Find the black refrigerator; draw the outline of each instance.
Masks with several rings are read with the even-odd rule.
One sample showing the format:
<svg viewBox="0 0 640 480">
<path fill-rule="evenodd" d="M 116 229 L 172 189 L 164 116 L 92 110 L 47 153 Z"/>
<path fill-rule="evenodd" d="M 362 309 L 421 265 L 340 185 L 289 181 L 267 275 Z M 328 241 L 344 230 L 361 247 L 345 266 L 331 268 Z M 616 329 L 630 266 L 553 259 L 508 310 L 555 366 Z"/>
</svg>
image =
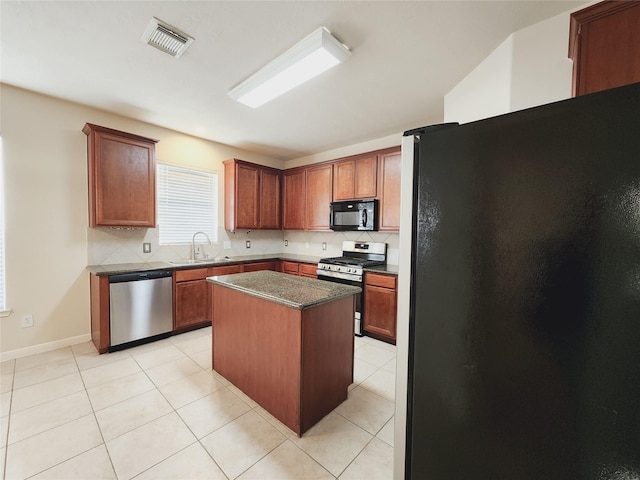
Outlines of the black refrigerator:
<svg viewBox="0 0 640 480">
<path fill-rule="evenodd" d="M 404 135 L 414 137 L 414 187 L 409 321 L 407 422 L 405 478 L 416 480 L 569 480 L 640 480 L 640 83 L 462 125 L 447 124 L 408 131 Z"/>
</svg>

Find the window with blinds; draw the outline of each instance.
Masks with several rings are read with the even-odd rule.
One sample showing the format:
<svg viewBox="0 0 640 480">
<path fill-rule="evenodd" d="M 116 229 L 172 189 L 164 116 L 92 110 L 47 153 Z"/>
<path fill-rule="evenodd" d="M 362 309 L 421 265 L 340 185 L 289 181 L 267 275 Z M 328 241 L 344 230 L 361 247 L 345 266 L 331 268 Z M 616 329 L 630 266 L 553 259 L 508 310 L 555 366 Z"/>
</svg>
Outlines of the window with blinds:
<svg viewBox="0 0 640 480">
<path fill-rule="evenodd" d="M 212 242 L 217 242 L 218 212 L 218 174 L 167 165 L 158 165 L 157 172 L 157 208 L 159 235 L 159 241 L 160 245 L 179 244 L 191 244 L 194 233 L 201 231 L 206 233 Z"/>
</svg>

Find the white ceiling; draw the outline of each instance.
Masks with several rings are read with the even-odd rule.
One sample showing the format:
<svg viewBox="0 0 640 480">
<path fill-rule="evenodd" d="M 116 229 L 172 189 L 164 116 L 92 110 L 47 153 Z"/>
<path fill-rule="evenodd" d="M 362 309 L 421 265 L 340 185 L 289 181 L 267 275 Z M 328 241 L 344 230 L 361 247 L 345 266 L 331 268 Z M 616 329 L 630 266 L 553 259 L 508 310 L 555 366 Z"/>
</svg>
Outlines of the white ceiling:
<svg viewBox="0 0 640 480">
<path fill-rule="evenodd" d="M 585 3 L 578 1 L 136 1 L 0 1 L 1 28 L 1 82 L 121 114 L 125 116 L 285 160 L 382 137 L 411 128 L 443 121 L 443 96 L 513 32 Z M 255 110 L 231 100 L 226 92 L 322 24 L 353 51 L 349 60 L 289 93 Z M 178 60 L 139 41 L 152 15 L 190 34 L 196 41 Z"/>
</svg>

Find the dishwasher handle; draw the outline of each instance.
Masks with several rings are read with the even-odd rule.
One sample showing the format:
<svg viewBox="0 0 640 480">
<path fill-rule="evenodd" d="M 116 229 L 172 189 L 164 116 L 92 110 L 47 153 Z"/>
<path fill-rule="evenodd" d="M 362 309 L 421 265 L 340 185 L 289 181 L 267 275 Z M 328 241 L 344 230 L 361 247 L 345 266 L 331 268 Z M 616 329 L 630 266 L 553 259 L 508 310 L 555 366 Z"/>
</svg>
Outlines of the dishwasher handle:
<svg viewBox="0 0 640 480">
<path fill-rule="evenodd" d="M 172 276 L 172 269 L 163 269 L 159 270 L 156 270 L 137 272 L 109 275 L 109 283 L 117 283 L 137 281 L 145 280 L 149 280 L 168 277 Z"/>
</svg>

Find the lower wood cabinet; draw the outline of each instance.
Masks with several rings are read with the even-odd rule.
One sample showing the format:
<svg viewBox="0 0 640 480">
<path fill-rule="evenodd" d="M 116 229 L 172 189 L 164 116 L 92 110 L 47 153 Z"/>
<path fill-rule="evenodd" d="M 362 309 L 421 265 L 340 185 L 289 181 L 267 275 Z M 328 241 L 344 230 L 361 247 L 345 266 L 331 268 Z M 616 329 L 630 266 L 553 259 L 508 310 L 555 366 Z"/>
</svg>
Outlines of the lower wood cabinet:
<svg viewBox="0 0 640 480">
<path fill-rule="evenodd" d="M 177 332 L 212 324 L 212 309 L 213 291 L 211 283 L 207 282 L 206 278 L 210 276 L 222 275 L 263 270 L 276 270 L 276 261 L 266 261 L 243 264 L 180 270 L 176 270 L 174 274 L 174 330 Z"/>
<path fill-rule="evenodd" d="M 317 264 L 313 264 L 303 263 L 288 261 L 280 261 L 280 268 L 276 270 L 293 275 L 305 277 L 310 278 L 317 278 Z"/>
<path fill-rule="evenodd" d="M 210 269 L 206 268 L 198 268 L 200 269 L 178 270 L 174 272 L 174 330 L 183 330 L 187 328 L 199 326 L 211 323 L 211 296 L 209 282 L 205 281 Z"/>
<path fill-rule="evenodd" d="M 369 335 L 375 338 L 394 344 L 396 343 L 397 293 L 397 275 L 386 275 L 367 272 L 365 275 L 363 316 L 364 320 L 363 327 L 364 331 Z"/>
</svg>

